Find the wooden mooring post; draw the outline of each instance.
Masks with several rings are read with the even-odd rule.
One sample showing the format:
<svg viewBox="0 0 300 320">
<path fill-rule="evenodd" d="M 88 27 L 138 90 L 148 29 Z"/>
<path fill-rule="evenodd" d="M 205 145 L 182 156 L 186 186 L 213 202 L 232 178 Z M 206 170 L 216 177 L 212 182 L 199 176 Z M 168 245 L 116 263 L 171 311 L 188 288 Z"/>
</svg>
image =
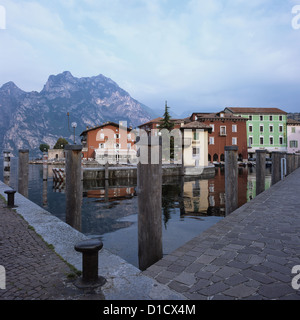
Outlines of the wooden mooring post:
<svg viewBox="0 0 300 320">
<path fill-rule="evenodd" d="M 238 146 L 225 146 L 225 214 L 228 215 L 238 208 Z"/>
<path fill-rule="evenodd" d="M 3 153 L 3 159 L 4 157 L 3 166 L 3 175 L 4 183 L 8 185 L 10 184 L 10 171 L 11 167 L 10 162 L 10 151 L 6 150 L 4 150 Z"/>
<path fill-rule="evenodd" d="M 66 145 L 65 148 L 66 153 L 65 172 L 65 183 L 66 205 L 66 222 L 74 228 L 80 231 L 81 229 L 81 216 L 82 194 L 83 189 L 81 177 L 81 173 L 82 145 Z"/>
<path fill-rule="evenodd" d="M 28 197 L 28 186 L 29 166 L 29 150 L 25 149 L 20 149 L 22 150 L 19 150 L 18 171 L 18 192 L 23 195 L 23 196 Z"/>
<path fill-rule="evenodd" d="M 256 150 L 256 195 L 257 195 L 265 191 L 265 177 L 266 157 L 266 150 Z"/>
<path fill-rule="evenodd" d="M 286 173 L 286 154 L 283 152 L 278 151 L 274 151 L 273 153 L 272 151 L 272 175 L 271 182 L 273 186 L 275 184 L 285 177 Z"/>
<path fill-rule="evenodd" d="M 161 137 L 141 137 L 138 143 L 140 147 L 140 161 L 137 166 L 138 207 L 138 246 L 139 268 L 143 271 L 162 258 L 163 254 L 162 245 L 162 174 Z M 147 155 L 143 154 L 148 151 Z"/>
</svg>

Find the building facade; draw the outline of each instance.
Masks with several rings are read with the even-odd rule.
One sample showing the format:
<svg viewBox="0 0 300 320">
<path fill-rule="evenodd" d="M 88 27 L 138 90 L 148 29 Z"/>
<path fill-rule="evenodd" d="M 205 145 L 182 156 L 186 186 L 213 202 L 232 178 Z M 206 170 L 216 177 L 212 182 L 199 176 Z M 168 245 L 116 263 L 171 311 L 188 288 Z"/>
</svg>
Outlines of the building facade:
<svg viewBox="0 0 300 320">
<path fill-rule="evenodd" d="M 300 151 L 300 122 L 296 120 L 288 119 L 287 122 L 287 131 L 288 147 L 287 149 L 288 153 L 299 153 Z"/>
<path fill-rule="evenodd" d="M 248 152 L 250 158 L 255 157 L 256 150 L 262 149 L 267 151 L 267 153 L 271 153 L 274 151 L 278 151 L 287 152 L 287 113 L 277 108 L 253 108 L 233 107 L 229 107 L 224 110 L 227 113 L 243 117 L 248 119 L 247 126 Z"/>
<path fill-rule="evenodd" d="M 231 114 L 223 112 L 217 113 L 193 113 L 190 119 L 193 121 L 197 121 L 206 124 L 212 128 L 211 132 L 208 137 L 208 161 L 215 163 L 225 161 L 225 146 L 230 146 L 234 145 L 238 146 L 239 161 L 246 161 L 248 158 L 247 133 L 247 129 L 246 125 L 247 119 L 239 116 L 235 116 Z"/>
<path fill-rule="evenodd" d="M 134 162 L 136 158 L 135 143 L 135 135 L 131 128 L 124 127 L 122 123 L 117 124 L 112 122 L 108 122 L 100 126 L 89 128 L 80 134 L 83 147 L 82 151 L 84 159 L 97 161 L 104 164 L 108 161 L 110 163 L 123 163 Z"/>
<path fill-rule="evenodd" d="M 210 126 L 205 124 L 198 121 L 191 121 L 181 126 L 180 129 L 182 133 L 182 139 L 183 143 L 182 152 L 182 161 L 185 175 L 201 175 L 210 174 L 210 168 L 208 161 L 208 134 L 212 130 Z"/>
</svg>

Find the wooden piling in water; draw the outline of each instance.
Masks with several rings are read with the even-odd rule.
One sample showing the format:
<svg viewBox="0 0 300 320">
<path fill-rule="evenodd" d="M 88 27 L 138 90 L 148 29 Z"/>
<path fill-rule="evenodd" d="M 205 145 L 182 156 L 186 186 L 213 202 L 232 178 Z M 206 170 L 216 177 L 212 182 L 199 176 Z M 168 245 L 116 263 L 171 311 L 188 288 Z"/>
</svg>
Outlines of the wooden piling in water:
<svg viewBox="0 0 300 320">
<path fill-rule="evenodd" d="M 225 211 L 227 216 L 232 212 L 238 208 L 238 160 L 237 162 L 238 156 L 238 146 L 225 146 Z"/>
<path fill-rule="evenodd" d="M 10 151 L 6 150 L 4 150 L 3 153 L 3 159 L 4 157 L 3 166 L 3 179 L 5 184 L 9 185 L 10 183 L 10 166 L 11 168 L 10 161 Z"/>
<path fill-rule="evenodd" d="M 142 150 L 148 150 L 148 164 L 143 161 L 138 163 L 137 170 L 138 203 L 138 245 L 139 267 L 143 271 L 162 258 L 163 253 L 162 248 L 162 173 L 161 150 L 161 137 L 140 137 L 139 146 L 143 146 Z M 143 157 L 145 160 L 145 153 Z"/>
<path fill-rule="evenodd" d="M 23 195 L 23 196 L 28 197 L 28 185 L 29 165 L 29 150 L 25 149 L 20 149 L 22 150 L 19 150 L 18 171 L 18 192 Z"/>
<path fill-rule="evenodd" d="M 266 150 L 256 150 L 256 195 L 257 195 L 265 191 L 265 176 L 266 156 Z"/>
<path fill-rule="evenodd" d="M 273 152 L 272 153 L 272 179 L 271 177 L 272 185 L 273 185 L 280 181 L 281 179 L 281 160 L 284 156 L 283 152 L 275 151 Z"/>
<path fill-rule="evenodd" d="M 65 173 L 65 183 L 66 205 L 66 222 L 77 230 L 81 231 L 81 216 L 82 194 L 82 189 L 83 191 L 81 176 L 81 172 L 82 146 L 78 145 L 66 145 L 65 148 L 66 152 Z"/>
</svg>

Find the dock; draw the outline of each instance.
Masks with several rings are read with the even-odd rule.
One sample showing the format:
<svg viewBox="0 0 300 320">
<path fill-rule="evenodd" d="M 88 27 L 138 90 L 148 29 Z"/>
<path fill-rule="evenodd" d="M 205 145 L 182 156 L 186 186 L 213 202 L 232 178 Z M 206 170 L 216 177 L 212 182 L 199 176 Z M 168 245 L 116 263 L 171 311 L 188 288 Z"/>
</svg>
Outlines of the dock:
<svg viewBox="0 0 300 320">
<path fill-rule="evenodd" d="M 143 274 L 149 276 L 173 290 L 184 295 L 188 300 L 238 300 L 242 299 L 255 300 L 300 300 L 300 199 L 299 195 L 300 185 L 300 168 L 287 176 L 287 177 L 239 208 L 219 222 L 147 269 Z"/>
<path fill-rule="evenodd" d="M 16 209 L 5 208 L 4 199 L 0 199 L 0 233 L 1 257 L 0 264 L 6 268 L 6 289 L 0 289 L 0 300 L 41 300 L 45 299 L 60 300 L 186 300 L 300 300 L 299 278 L 300 266 L 300 168 L 199 235 L 142 272 L 122 259 L 103 248 L 99 254 L 99 274 L 107 279 L 107 283 L 99 291 L 92 294 L 78 291 L 67 276 L 74 272 L 70 265 L 81 271 L 81 257 L 74 249 L 74 245 L 87 237 L 16 192 L 15 200 Z M 0 194 L 4 197 L 8 186 L 0 181 Z"/>
</svg>

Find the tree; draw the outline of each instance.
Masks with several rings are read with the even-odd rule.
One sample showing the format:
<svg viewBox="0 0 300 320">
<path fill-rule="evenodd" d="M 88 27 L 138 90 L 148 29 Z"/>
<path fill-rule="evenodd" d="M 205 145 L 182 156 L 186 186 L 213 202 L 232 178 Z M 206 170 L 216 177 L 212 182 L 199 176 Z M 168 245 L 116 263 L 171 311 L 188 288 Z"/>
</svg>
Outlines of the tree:
<svg viewBox="0 0 300 320">
<path fill-rule="evenodd" d="M 166 129 L 170 131 L 174 128 L 174 124 L 171 120 L 171 117 L 168 110 L 169 108 L 166 100 L 165 105 L 165 110 L 163 118 L 159 127 L 159 129 Z"/>
<path fill-rule="evenodd" d="M 68 141 L 64 138 L 60 137 L 57 141 L 53 148 L 54 149 L 64 149 L 65 145 L 68 145 Z"/>
<path fill-rule="evenodd" d="M 51 148 L 50 147 L 48 144 L 45 143 L 41 143 L 43 144 L 40 144 L 39 148 L 41 152 L 49 152 L 47 151 Z"/>
<path fill-rule="evenodd" d="M 165 105 L 165 110 L 163 118 L 161 121 L 161 125 L 160 123 L 159 128 L 161 130 L 164 129 L 168 130 L 168 132 L 172 131 L 174 128 L 174 124 L 171 120 L 171 117 L 168 110 L 169 108 L 166 100 Z M 164 145 L 163 144 L 162 151 L 163 158 L 168 159 L 174 160 L 174 138 L 172 135 L 170 138 L 170 144 L 168 145 Z M 169 135 L 166 136 L 165 139 L 169 139 Z M 164 130 L 162 132 L 162 134 L 164 134 Z"/>
</svg>

